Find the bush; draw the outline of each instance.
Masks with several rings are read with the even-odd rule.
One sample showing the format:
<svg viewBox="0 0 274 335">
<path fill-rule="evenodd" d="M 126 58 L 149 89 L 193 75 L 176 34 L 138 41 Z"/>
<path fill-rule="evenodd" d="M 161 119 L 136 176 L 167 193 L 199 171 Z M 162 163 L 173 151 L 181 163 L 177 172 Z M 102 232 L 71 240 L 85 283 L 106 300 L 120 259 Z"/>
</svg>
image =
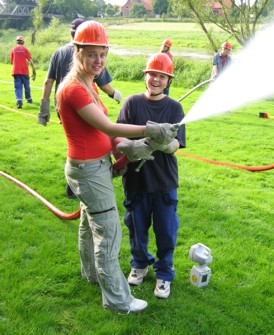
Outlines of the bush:
<svg viewBox="0 0 274 335">
<path fill-rule="evenodd" d="M 211 69 L 212 67 L 210 62 L 201 61 L 193 60 L 184 60 L 183 58 L 175 57 L 174 60 L 174 69 L 175 77 L 173 80 L 172 85 L 176 86 L 189 87 L 193 87 L 201 82 L 210 78 L 211 74 Z"/>
<path fill-rule="evenodd" d="M 114 79 L 119 80 L 129 80 L 134 81 L 143 80 L 143 75 L 144 77 L 143 71 L 145 67 L 146 61 L 146 57 L 144 56 L 119 56 L 110 54 L 107 66 L 109 71 Z"/>
</svg>

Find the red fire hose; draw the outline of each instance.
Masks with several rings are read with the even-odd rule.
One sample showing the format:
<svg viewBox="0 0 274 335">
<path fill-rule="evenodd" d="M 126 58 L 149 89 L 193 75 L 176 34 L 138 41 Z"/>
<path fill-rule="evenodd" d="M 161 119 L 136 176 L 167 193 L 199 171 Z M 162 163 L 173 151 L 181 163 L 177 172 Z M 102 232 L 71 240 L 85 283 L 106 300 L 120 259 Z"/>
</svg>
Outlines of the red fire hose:
<svg viewBox="0 0 274 335">
<path fill-rule="evenodd" d="M 26 185 L 18 180 L 7 174 L 1 171 L 0 170 L 0 175 L 10 180 L 23 189 L 29 192 L 35 197 L 44 203 L 51 211 L 55 215 L 62 219 L 69 220 L 74 220 L 80 218 L 80 209 L 75 212 L 71 214 L 64 213 L 58 209 L 50 203 L 44 198 L 36 192 Z M 216 161 L 189 154 L 178 151 L 177 150 L 176 154 L 184 156 L 190 158 L 213 164 L 246 170 L 252 172 L 256 172 L 269 170 L 274 168 L 274 164 L 269 165 L 265 166 L 244 166 L 233 164 Z M 114 165 L 117 170 L 124 168 L 129 162 L 124 154 L 120 159 L 118 159 Z"/>
<path fill-rule="evenodd" d="M 80 209 L 75 212 L 71 214 L 68 214 L 61 211 L 54 206 L 50 203 L 44 198 L 32 189 L 23 183 L 9 175 L 1 171 L 0 170 L 0 175 L 10 180 L 23 189 L 24 189 L 30 193 L 35 197 L 44 203 L 51 211 L 54 214 L 60 218 L 66 220 L 74 220 L 80 217 Z"/>
<path fill-rule="evenodd" d="M 184 156 L 205 162 L 217 165 L 224 166 L 241 169 L 253 172 L 256 172 L 269 170 L 274 168 L 274 164 L 263 166 L 245 166 L 227 163 L 216 161 L 189 154 L 177 151 L 176 154 Z"/>
</svg>

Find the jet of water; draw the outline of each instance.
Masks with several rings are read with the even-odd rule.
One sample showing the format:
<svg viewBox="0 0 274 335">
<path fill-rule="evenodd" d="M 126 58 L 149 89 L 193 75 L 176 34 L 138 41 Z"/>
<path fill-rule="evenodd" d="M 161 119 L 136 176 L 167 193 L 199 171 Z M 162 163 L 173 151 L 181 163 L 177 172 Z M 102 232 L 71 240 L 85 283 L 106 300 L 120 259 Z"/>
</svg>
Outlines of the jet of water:
<svg viewBox="0 0 274 335">
<path fill-rule="evenodd" d="M 274 44 L 273 40 L 274 32 L 274 24 L 272 24 L 262 31 L 258 32 L 256 37 L 251 40 L 248 44 L 231 64 L 207 89 L 193 106 L 181 122 L 183 124 L 207 118 L 219 114 L 230 112 L 246 104 L 267 98 L 274 95 L 274 63 L 273 59 L 274 51 Z"/>
</svg>

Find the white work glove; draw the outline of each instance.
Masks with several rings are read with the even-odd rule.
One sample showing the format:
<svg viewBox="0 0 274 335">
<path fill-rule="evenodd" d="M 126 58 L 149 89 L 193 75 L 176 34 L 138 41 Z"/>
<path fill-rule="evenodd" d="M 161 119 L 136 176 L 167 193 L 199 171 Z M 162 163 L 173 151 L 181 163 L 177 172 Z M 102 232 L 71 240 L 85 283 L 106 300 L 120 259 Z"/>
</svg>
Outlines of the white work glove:
<svg viewBox="0 0 274 335">
<path fill-rule="evenodd" d="M 129 161 L 134 162 L 140 160 L 153 160 L 155 157 L 151 155 L 153 151 L 153 149 L 148 146 L 145 142 L 145 138 L 138 140 L 133 140 L 125 139 L 120 142 L 116 147 L 116 150 L 121 153 L 124 153 L 127 157 Z"/>
<path fill-rule="evenodd" d="M 175 137 L 177 134 L 178 127 L 177 129 L 174 125 L 167 123 L 156 123 L 151 121 L 147 121 L 146 126 L 144 133 L 145 136 L 163 144 L 167 144 L 171 142 Z"/>
<path fill-rule="evenodd" d="M 157 151 L 157 150 L 167 154 L 171 154 L 175 152 L 179 147 L 179 144 L 177 139 L 173 139 L 170 143 L 166 144 L 161 143 L 163 142 L 158 142 L 152 139 L 148 138 L 147 140 L 146 138 L 146 143 L 154 150 L 152 151 Z"/>
<path fill-rule="evenodd" d="M 50 119 L 50 101 L 45 101 L 42 99 L 41 98 L 40 107 L 40 111 L 38 115 L 38 124 L 40 124 L 44 126 L 46 126 Z"/>
<path fill-rule="evenodd" d="M 115 89 L 114 88 L 114 93 L 112 95 L 108 95 L 119 103 L 121 102 L 122 98 L 122 93 Z"/>
</svg>

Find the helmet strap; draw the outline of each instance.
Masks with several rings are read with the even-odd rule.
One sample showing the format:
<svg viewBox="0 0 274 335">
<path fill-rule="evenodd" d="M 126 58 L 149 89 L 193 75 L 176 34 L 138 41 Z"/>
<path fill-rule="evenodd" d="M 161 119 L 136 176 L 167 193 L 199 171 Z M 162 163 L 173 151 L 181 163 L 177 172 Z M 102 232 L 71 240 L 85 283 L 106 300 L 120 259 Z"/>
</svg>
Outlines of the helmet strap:
<svg viewBox="0 0 274 335">
<path fill-rule="evenodd" d="M 162 94 L 163 92 L 163 91 L 157 94 L 151 94 L 149 90 L 148 89 L 147 85 L 146 84 L 146 89 L 148 93 L 149 96 L 158 96 Z"/>
</svg>

